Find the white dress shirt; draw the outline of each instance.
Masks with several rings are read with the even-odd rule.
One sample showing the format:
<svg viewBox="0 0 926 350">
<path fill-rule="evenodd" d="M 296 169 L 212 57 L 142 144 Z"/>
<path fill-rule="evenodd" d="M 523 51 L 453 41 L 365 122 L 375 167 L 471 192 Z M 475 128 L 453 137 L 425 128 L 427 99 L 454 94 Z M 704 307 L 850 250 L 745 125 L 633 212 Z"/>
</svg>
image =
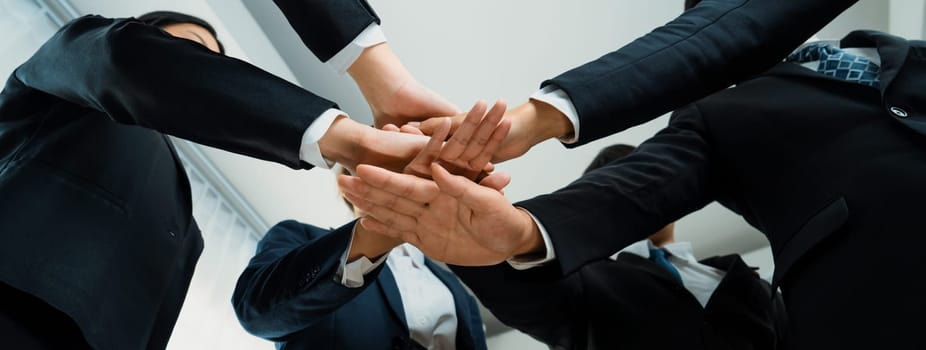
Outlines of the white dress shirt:
<svg viewBox="0 0 926 350">
<path fill-rule="evenodd" d="M 341 258 L 341 263 L 338 273 L 342 285 L 353 288 L 361 287 L 364 283 L 364 276 L 385 261 L 394 276 L 399 291 L 406 320 L 412 339 L 427 349 L 455 349 L 456 333 L 458 324 L 453 297 L 449 289 L 425 264 L 425 255 L 412 245 L 406 243 L 396 247 L 387 254 L 372 262 L 364 256 L 349 264 L 345 263 L 350 250 L 345 251 Z"/>
<path fill-rule="evenodd" d="M 667 260 L 678 270 L 685 288 L 698 300 L 702 307 L 705 306 L 725 275 L 725 271 L 701 263 L 694 257 L 691 244 L 687 242 L 677 242 L 663 246 L 669 253 Z M 646 239 L 635 243 L 614 254 L 610 258 L 615 261 L 618 255 L 623 252 L 634 254 L 649 260 L 650 249 L 658 249 L 650 240 Z"/>
</svg>

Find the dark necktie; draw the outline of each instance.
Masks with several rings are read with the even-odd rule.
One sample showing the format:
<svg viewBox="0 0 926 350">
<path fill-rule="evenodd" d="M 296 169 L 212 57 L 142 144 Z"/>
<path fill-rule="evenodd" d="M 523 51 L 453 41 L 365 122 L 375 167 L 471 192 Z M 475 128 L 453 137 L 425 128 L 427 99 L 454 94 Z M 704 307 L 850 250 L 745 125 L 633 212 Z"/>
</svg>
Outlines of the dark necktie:
<svg viewBox="0 0 926 350">
<path fill-rule="evenodd" d="M 822 44 L 813 44 L 796 51 L 787 57 L 786 61 L 801 63 L 819 61 L 817 71 L 820 73 L 852 82 L 876 88 L 880 87 L 879 73 L 880 67 L 866 58 L 848 53 L 831 45 Z"/>
<path fill-rule="evenodd" d="M 663 248 L 657 249 L 650 249 L 650 259 L 669 271 L 680 283 L 682 280 L 679 272 L 668 260 L 666 256 L 670 254 Z"/>
</svg>

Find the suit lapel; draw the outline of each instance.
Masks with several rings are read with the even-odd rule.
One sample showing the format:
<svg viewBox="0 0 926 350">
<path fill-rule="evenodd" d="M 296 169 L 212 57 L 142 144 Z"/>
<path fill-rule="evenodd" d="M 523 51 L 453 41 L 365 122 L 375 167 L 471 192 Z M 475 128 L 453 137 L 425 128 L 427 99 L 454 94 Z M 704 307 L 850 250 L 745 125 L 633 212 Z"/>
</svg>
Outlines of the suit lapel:
<svg viewBox="0 0 926 350">
<path fill-rule="evenodd" d="M 377 280 L 377 284 L 390 309 L 396 318 L 405 330 L 407 332 L 409 332 L 401 297 L 395 278 L 388 265 L 384 266 L 380 276 Z"/>
<path fill-rule="evenodd" d="M 873 31 L 853 31 L 841 40 L 840 46 L 845 47 L 876 47 L 881 58 L 880 75 L 882 96 L 906 62 L 910 47 L 906 40 L 901 38 L 884 33 Z"/>
<path fill-rule="evenodd" d="M 710 298 L 705 308 L 708 311 L 713 304 L 721 301 L 734 300 L 741 303 L 742 296 L 752 294 L 753 286 L 760 279 L 754 269 L 745 264 L 739 255 L 733 254 L 734 255 L 718 256 L 709 258 L 699 261 L 703 264 L 725 271 L 725 275 Z"/>
</svg>

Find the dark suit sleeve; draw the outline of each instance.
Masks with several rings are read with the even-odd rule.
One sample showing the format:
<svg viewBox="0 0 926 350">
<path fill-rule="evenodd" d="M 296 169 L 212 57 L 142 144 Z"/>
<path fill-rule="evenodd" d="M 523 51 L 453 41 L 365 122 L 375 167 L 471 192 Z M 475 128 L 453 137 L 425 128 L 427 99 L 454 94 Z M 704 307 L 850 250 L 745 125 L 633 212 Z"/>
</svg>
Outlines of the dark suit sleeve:
<svg viewBox="0 0 926 350">
<path fill-rule="evenodd" d="M 378 275 L 384 264 L 366 275 L 367 282 L 361 288 L 349 288 L 342 285 L 335 276 L 339 266 L 341 256 L 349 244 L 354 224 L 349 224 L 330 232 L 293 221 L 285 221 L 274 226 L 260 242 L 256 253 L 240 276 L 233 294 L 232 303 L 239 321 L 247 331 L 257 336 L 272 340 L 281 340 L 333 312 L 365 290 Z"/>
<path fill-rule="evenodd" d="M 117 122 L 137 125 L 200 143 L 297 168 L 312 167 L 298 158 L 302 135 L 310 124 L 320 115 L 335 104 L 242 61 L 215 53 L 192 41 L 173 37 L 158 28 L 129 19 L 109 19 L 96 16 L 85 16 L 67 24 L 39 49 L 36 54 L 14 72 L 14 78 L 26 86 L 80 106 L 102 111 Z"/>
<path fill-rule="evenodd" d="M 552 265 L 521 271 L 515 270 L 507 262 L 493 266 L 481 267 L 450 266 L 454 273 L 469 287 L 484 306 L 503 323 L 524 333 L 554 348 L 573 349 L 584 348 L 586 330 L 584 317 L 581 313 L 582 308 L 581 281 L 578 273 L 563 277 L 559 274 L 557 267 Z"/>
<path fill-rule="evenodd" d="M 590 261 L 606 257 L 621 249 L 654 233 L 663 227 L 704 206 L 713 200 L 712 185 L 717 180 L 710 164 L 711 150 L 707 128 L 695 104 L 677 111 L 669 125 L 637 148 L 634 152 L 603 167 L 588 173 L 562 189 L 514 204 L 526 209 L 538 219 L 550 236 L 558 262 L 564 275 L 574 271 Z"/>
<path fill-rule="evenodd" d="M 579 140 L 568 147 L 575 147 L 645 122 L 768 69 L 781 60 L 791 51 L 856 1 L 852 0 L 812 0 L 792 1 L 770 0 L 706 0 L 669 23 L 615 51 L 545 82 L 544 86 L 554 84 L 566 92 L 575 106 L 579 119 Z"/>
<path fill-rule="evenodd" d="M 366 0 L 274 0 L 274 2 L 283 13 L 291 25 L 305 44 L 321 61 L 326 62 L 352 41 L 367 27 L 373 23 L 380 23 L 380 19 Z"/>
</svg>

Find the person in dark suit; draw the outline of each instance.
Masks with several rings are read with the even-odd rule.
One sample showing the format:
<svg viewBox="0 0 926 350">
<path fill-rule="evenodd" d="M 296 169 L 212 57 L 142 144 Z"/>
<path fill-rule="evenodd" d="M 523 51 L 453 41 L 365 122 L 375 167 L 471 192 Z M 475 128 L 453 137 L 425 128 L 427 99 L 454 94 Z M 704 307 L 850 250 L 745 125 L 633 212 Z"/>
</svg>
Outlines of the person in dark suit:
<svg viewBox="0 0 926 350">
<path fill-rule="evenodd" d="M 475 244 L 458 248 L 470 251 L 493 250 L 538 264 L 552 257 L 538 274 L 550 281 L 569 275 L 714 200 L 739 214 L 769 238 L 775 263 L 772 285 L 781 289 L 788 313 L 789 329 L 785 349 L 904 347 L 919 342 L 918 322 L 909 322 L 926 310 L 926 284 L 913 273 L 926 267 L 926 259 L 914 249 L 923 244 L 920 215 L 926 187 L 919 183 L 926 175 L 926 99 L 923 94 L 926 74 L 926 44 L 872 31 L 854 31 L 832 46 L 810 44 L 766 72 L 676 111 L 668 126 L 643 144 L 632 155 L 591 172 L 559 191 L 510 205 L 498 191 L 476 186 L 434 167 L 435 179 L 443 192 L 435 192 L 434 182 L 373 167 L 358 167 L 360 179 L 341 177 L 342 191 L 349 193 L 390 182 L 379 194 L 400 193 L 421 205 L 412 212 L 370 203 L 357 204 L 380 222 L 365 223 L 370 229 L 393 237 L 405 237 L 408 231 L 432 232 L 431 240 L 415 239 L 419 248 L 434 259 L 443 259 L 439 250 L 428 246 L 443 237 L 470 237 Z M 430 216 L 446 218 L 448 206 L 467 221 L 429 220 Z M 411 212 L 418 214 L 414 222 L 405 219 Z"/>
<path fill-rule="evenodd" d="M 224 56 L 212 26 L 198 18 L 171 12 L 157 12 L 135 18 L 113 19 L 89 15 L 69 22 L 10 76 L 0 96 L 0 281 L 0 330 L 2 347 L 30 348 L 164 349 L 184 299 L 203 241 L 191 212 L 189 183 L 167 134 L 299 169 L 329 166 L 335 162 L 351 167 L 362 162 L 378 163 L 401 169 L 427 142 L 427 137 L 380 131 L 350 120 L 331 102 L 239 60 Z M 338 44 L 324 41 L 318 47 Z"/>
<path fill-rule="evenodd" d="M 477 303 L 453 274 L 426 257 L 418 250 L 407 243 L 399 245 L 378 259 L 347 262 L 346 252 L 355 235 L 363 235 L 361 226 L 330 230 L 290 220 L 277 223 L 259 242 L 257 252 L 239 278 L 232 300 L 237 316 L 246 330 L 255 335 L 276 342 L 278 349 L 312 349 L 320 347 L 350 349 L 486 349 L 485 335 Z M 308 271 L 321 281 L 312 285 L 290 282 L 302 280 L 304 271 Z"/>
<path fill-rule="evenodd" d="M 710 94 L 769 69 L 805 40 L 855 3 L 858 0 L 818 0 L 796 1 L 760 0 L 686 0 L 684 13 L 666 24 L 616 50 L 545 81 L 527 102 L 511 109 L 506 117 L 512 119 L 512 131 L 493 161 L 497 163 L 523 155 L 536 144 L 557 137 L 567 148 L 574 148 L 649 121 Z M 437 122 L 424 121 L 419 128 L 429 135 Z"/>
<path fill-rule="evenodd" d="M 506 263 L 488 267 L 472 267 L 450 266 L 453 270 L 499 320 L 544 342 L 554 349 L 777 349 L 786 335 L 787 318 L 780 295 L 736 254 L 717 256 L 697 261 L 690 242 L 675 242 L 674 224 L 670 223 L 645 239 L 635 243 L 606 259 L 591 262 L 578 270 L 560 279 L 545 279 L 541 268 L 523 275 Z M 587 173 L 627 156 L 636 148 L 622 143 L 603 148 L 584 172 Z"/>
</svg>

